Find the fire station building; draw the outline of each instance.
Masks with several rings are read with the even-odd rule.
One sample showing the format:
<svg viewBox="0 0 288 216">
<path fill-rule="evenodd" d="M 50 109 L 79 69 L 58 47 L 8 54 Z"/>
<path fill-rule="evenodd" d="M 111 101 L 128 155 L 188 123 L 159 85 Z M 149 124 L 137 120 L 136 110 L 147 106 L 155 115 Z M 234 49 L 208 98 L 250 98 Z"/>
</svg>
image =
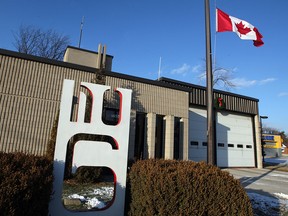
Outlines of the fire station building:
<svg viewBox="0 0 288 216">
<path fill-rule="evenodd" d="M 14 152 L 18 151 L 38 155 L 44 155 L 46 151 L 51 129 L 59 111 L 61 92 L 64 79 L 75 80 L 75 96 L 73 102 L 76 111 L 81 82 L 94 82 L 107 85 L 113 89 L 117 87 L 133 89 L 132 98 L 129 143 L 129 159 L 159 158 L 200 161 L 207 161 L 207 134 L 206 101 L 206 88 L 204 87 L 162 77 L 157 80 L 146 79 L 112 71 L 112 64 L 113 56 L 106 55 L 106 49 L 102 54 L 102 48 L 95 52 L 68 46 L 63 61 L 57 61 L 0 49 L 0 151 L 7 152 Z M 258 106 L 258 99 L 214 89 L 215 124 L 217 164 L 220 167 L 262 167 L 261 145 Z M 119 98 L 112 91 L 105 93 L 105 103 L 102 118 L 105 123 L 114 124 L 118 117 Z M 71 116 L 71 121 L 76 121 L 75 116 Z"/>
</svg>

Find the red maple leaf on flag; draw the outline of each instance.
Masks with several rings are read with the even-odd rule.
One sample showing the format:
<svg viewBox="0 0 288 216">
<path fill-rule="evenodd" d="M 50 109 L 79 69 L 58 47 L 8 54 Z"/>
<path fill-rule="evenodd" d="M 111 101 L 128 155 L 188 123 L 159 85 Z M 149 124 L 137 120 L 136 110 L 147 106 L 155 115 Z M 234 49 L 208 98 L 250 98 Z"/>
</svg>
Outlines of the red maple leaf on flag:
<svg viewBox="0 0 288 216">
<path fill-rule="evenodd" d="M 252 30 L 248 27 L 245 27 L 243 23 L 242 24 L 242 20 L 240 23 L 236 24 L 236 26 L 238 30 L 239 33 L 245 35 L 251 31 Z"/>
</svg>

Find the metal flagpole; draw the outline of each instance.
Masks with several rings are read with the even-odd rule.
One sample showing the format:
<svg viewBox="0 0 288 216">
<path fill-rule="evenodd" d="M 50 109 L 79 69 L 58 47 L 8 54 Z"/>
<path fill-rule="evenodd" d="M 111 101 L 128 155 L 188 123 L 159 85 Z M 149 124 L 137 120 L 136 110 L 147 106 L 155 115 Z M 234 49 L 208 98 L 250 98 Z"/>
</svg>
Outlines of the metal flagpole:
<svg viewBox="0 0 288 216">
<path fill-rule="evenodd" d="M 209 0 L 205 0 L 205 21 L 206 43 L 206 83 L 207 87 L 206 92 L 207 117 L 207 163 L 209 164 L 216 165 L 215 139 L 214 117 L 213 100 L 213 83 L 212 62 L 211 40 L 210 18 L 210 4 Z"/>
</svg>

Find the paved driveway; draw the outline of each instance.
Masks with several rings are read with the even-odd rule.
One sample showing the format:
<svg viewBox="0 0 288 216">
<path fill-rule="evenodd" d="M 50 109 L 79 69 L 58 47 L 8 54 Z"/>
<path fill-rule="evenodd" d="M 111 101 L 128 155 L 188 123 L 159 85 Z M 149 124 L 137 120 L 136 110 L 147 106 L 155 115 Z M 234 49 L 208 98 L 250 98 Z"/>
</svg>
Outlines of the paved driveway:
<svg viewBox="0 0 288 216">
<path fill-rule="evenodd" d="M 288 172 L 285 172 L 267 169 L 247 168 L 229 168 L 227 169 L 223 169 L 229 172 L 237 179 L 239 179 L 245 189 L 250 192 L 253 192 L 268 196 L 273 196 L 277 193 L 282 193 L 288 195 Z M 288 166 L 288 157 L 274 158 L 265 158 L 265 162 L 279 163 L 282 166 Z"/>
<path fill-rule="evenodd" d="M 224 169 L 226 170 L 232 174 L 236 179 L 239 179 L 243 186 L 248 192 L 252 192 L 261 194 L 267 196 L 275 196 L 275 193 L 283 193 L 288 195 L 288 173 L 279 171 L 265 169 L 247 168 L 234 168 L 232 169 Z"/>
</svg>

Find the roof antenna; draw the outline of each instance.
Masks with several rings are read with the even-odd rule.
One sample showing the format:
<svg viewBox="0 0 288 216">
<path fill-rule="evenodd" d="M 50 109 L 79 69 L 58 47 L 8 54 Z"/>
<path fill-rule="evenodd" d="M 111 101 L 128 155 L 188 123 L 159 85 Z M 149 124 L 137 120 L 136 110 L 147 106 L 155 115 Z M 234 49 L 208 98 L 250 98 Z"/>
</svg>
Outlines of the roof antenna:
<svg viewBox="0 0 288 216">
<path fill-rule="evenodd" d="M 82 37 L 82 33 L 84 22 L 84 16 L 83 16 L 81 21 L 80 28 L 80 36 L 78 46 L 78 48 L 80 48 Z"/>
<path fill-rule="evenodd" d="M 160 79 L 161 75 L 161 65 L 162 57 L 160 56 L 159 62 L 158 75 L 158 81 Z"/>
</svg>

